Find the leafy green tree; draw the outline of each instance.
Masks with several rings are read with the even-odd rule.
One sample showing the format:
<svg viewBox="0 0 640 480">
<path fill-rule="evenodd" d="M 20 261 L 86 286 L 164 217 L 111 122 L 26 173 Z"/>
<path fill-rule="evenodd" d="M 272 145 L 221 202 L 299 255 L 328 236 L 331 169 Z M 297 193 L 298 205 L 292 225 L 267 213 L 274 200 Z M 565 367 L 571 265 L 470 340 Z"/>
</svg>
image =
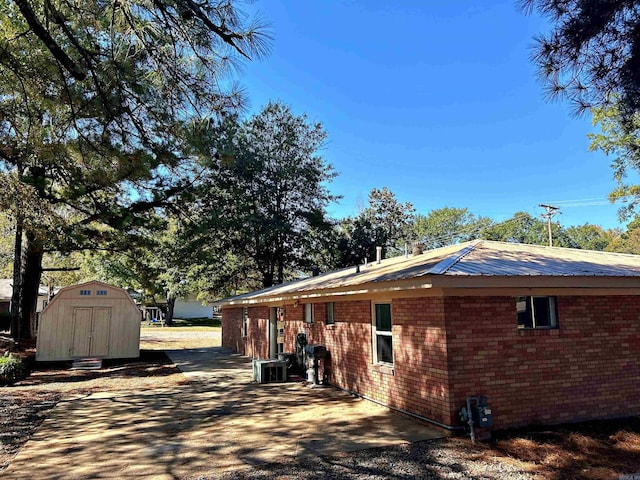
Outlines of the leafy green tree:
<svg viewBox="0 0 640 480">
<path fill-rule="evenodd" d="M 331 230 L 332 225 L 326 217 L 325 208 L 336 197 L 330 194 L 326 185 L 335 175 L 333 168 L 317 153 L 324 145 L 326 134 L 320 123 L 309 123 L 305 115 L 295 116 L 289 107 L 279 103 L 269 103 L 261 112 L 243 121 L 230 117 L 212 132 L 210 145 L 214 154 L 205 174 L 200 213 L 209 232 L 216 236 L 214 243 L 233 253 L 236 267 L 246 267 L 249 259 L 261 276 L 262 285 L 266 287 L 283 281 L 299 270 L 308 271 L 313 267 L 312 254 L 324 232 Z"/>
<path fill-rule="evenodd" d="M 356 217 L 344 219 L 340 224 L 339 257 L 338 266 L 347 266 L 361 263 L 367 260 L 371 261 L 376 258 L 376 247 L 382 247 L 382 257 L 401 254 L 405 245 L 411 241 L 414 209 L 411 203 L 400 203 L 394 194 L 386 186 L 381 189 L 373 188 L 369 194 L 368 205 Z"/>
<path fill-rule="evenodd" d="M 0 277 L 5 278 L 11 278 L 13 267 L 13 240 L 15 233 L 15 221 L 5 212 L 0 211 Z"/>
<path fill-rule="evenodd" d="M 549 243 L 547 222 L 533 216 L 525 212 L 516 212 L 513 217 L 502 222 L 494 224 L 486 228 L 481 231 L 481 237 L 485 239 L 499 241 L 528 244 L 544 245 L 548 245 Z M 567 235 L 563 228 L 557 223 L 552 223 L 552 230 L 553 246 L 568 247 L 573 246 L 571 240 Z"/>
<path fill-rule="evenodd" d="M 640 171 L 640 112 L 624 120 L 617 105 L 605 108 L 596 108 L 592 110 L 593 116 L 593 124 L 600 127 L 600 132 L 588 135 L 591 141 L 590 151 L 600 151 L 613 158 L 612 166 L 617 186 L 609 195 L 610 202 L 623 201 L 623 205 L 619 210 L 619 217 L 623 220 L 631 218 L 636 212 L 637 200 L 640 195 L 640 185 L 629 182 L 629 178 L 635 178 Z"/>
<path fill-rule="evenodd" d="M 611 252 L 635 254 L 640 254 L 640 229 L 636 229 L 625 233 L 613 239 L 607 247 L 606 250 Z"/>
<path fill-rule="evenodd" d="M 132 288 L 141 293 L 143 301 L 158 306 L 166 302 L 166 323 L 171 326 L 176 299 L 195 294 L 198 300 L 206 301 L 216 296 L 224 296 L 235 292 L 251 278 L 252 272 L 244 270 L 235 261 L 231 252 L 217 249 L 209 243 L 193 238 L 195 226 L 186 226 L 186 222 L 170 218 L 165 229 L 148 236 L 146 244 L 140 244 L 126 251 L 116 252 L 94 252 L 90 261 L 91 277 L 125 288 Z"/>
<path fill-rule="evenodd" d="M 243 103 L 238 91 L 222 89 L 221 75 L 236 59 L 263 54 L 266 36 L 260 25 L 245 22 L 233 1 L 151 1 L 99 2 L 84 0 L 52 0 L 41 3 L 24 0 L 0 3 L 0 166 L 5 173 L 2 190 L 11 194 L 2 203 L 16 218 L 15 268 L 16 290 L 20 292 L 20 312 L 14 312 L 13 337 L 27 337 L 34 313 L 45 251 L 96 248 L 123 249 L 140 237 L 135 231 L 162 222 L 157 220 L 158 209 L 176 205 L 176 199 L 194 181 L 202 124 L 217 114 L 230 111 Z"/>
<path fill-rule="evenodd" d="M 612 240 L 619 236 L 619 232 L 612 230 L 606 230 L 597 225 L 586 223 L 584 225 L 578 226 L 572 226 L 565 229 L 566 236 L 570 239 L 572 248 L 576 248 L 601 251 L 606 250 Z"/>
<path fill-rule="evenodd" d="M 416 215 L 414 226 L 414 233 L 416 240 L 423 244 L 428 249 L 440 247 L 461 242 L 472 240 L 480 237 L 483 230 L 491 225 L 491 219 L 484 217 L 477 217 L 473 214 L 469 212 L 467 208 L 459 208 L 446 207 L 433 210 L 426 215 Z"/>
<path fill-rule="evenodd" d="M 568 98 L 578 113 L 594 107 L 607 107 L 619 101 L 622 118 L 627 120 L 640 110 L 640 22 L 638 14 L 639 3 L 635 1 L 589 0 L 519 0 L 525 11 L 537 10 L 550 19 L 553 26 L 549 34 L 538 36 L 533 59 L 550 97 Z"/>
<path fill-rule="evenodd" d="M 605 231 L 609 238 L 609 242 L 604 250 L 608 251 L 622 253 L 640 254 L 640 217 L 635 216 L 633 220 L 628 223 L 625 230 L 619 229 L 609 230 Z"/>
</svg>

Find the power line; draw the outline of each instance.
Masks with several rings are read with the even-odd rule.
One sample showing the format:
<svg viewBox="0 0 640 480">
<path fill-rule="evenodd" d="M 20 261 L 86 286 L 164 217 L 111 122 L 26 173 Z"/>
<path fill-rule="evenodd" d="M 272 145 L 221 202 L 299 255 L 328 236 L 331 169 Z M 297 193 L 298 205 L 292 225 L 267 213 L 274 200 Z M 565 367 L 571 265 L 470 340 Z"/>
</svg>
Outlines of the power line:
<svg viewBox="0 0 640 480">
<path fill-rule="evenodd" d="M 445 240 L 453 240 L 454 237 L 459 235 L 476 233 L 486 228 L 491 228 L 499 226 L 506 225 L 513 222 L 519 222 L 527 218 L 531 218 L 531 215 L 528 213 L 522 213 L 522 214 L 497 223 L 493 223 L 493 222 L 488 225 L 476 225 L 471 228 L 465 228 L 436 237 L 430 237 L 429 241 L 436 243 L 441 242 Z"/>
</svg>

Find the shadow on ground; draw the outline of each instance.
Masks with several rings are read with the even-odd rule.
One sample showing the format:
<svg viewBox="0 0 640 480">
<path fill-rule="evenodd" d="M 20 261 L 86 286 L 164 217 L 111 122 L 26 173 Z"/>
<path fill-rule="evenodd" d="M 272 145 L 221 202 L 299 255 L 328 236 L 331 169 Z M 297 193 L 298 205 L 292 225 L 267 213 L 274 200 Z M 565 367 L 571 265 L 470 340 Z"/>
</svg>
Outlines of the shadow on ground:
<svg viewBox="0 0 640 480">
<path fill-rule="evenodd" d="M 81 395 L 62 400 L 5 473 L 9 478 L 88 478 L 127 477 L 182 478 L 216 474 L 241 467 L 265 465 L 382 446 L 443 436 L 444 432 L 391 412 L 384 408 L 332 388 L 312 389 L 297 383 L 259 385 L 251 381 L 251 366 L 247 359 L 217 347 L 167 352 L 190 380 L 187 385 L 169 389 Z"/>
</svg>

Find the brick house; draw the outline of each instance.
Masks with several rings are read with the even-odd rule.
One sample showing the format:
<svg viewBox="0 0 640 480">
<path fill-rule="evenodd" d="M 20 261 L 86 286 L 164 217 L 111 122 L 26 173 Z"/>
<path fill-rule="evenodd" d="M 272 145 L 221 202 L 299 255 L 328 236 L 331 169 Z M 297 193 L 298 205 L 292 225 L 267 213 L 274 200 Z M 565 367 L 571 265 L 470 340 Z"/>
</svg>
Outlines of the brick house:
<svg viewBox="0 0 640 480">
<path fill-rule="evenodd" d="M 596 418 L 640 415 L 640 256 L 486 241 L 474 241 L 407 257 L 399 257 L 332 272 L 222 300 L 222 343 L 235 351 L 254 358 L 275 358 L 278 352 L 294 352 L 297 333 L 306 332 L 309 343 L 325 344 L 329 354 L 324 364 L 324 376 L 333 385 L 388 406 L 449 427 L 462 425 L 458 413 L 467 396 L 485 395 L 492 410 L 494 428 L 501 429 L 536 423 L 558 423 Z M 284 335 L 278 334 L 279 322 L 284 322 Z"/>
</svg>

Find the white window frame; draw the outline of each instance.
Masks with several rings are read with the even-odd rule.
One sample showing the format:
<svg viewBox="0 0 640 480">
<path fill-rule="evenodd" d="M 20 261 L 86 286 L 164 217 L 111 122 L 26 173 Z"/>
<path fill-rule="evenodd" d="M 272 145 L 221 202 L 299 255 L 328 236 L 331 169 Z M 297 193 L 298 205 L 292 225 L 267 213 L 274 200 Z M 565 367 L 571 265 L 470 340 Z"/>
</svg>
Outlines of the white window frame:
<svg viewBox="0 0 640 480">
<path fill-rule="evenodd" d="M 245 338 L 248 336 L 249 325 L 248 308 L 249 307 L 243 307 L 243 311 L 242 318 L 243 321 L 242 326 L 242 337 Z"/>
<path fill-rule="evenodd" d="M 528 302 L 531 310 L 532 327 L 522 327 L 518 325 L 518 328 L 522 330 L 543 329 L 558 329 L 557 300 L 557 296 L 537 295 L 529 295 L 527 296 L 521 296 L 525 298 L 524 302 Z M 550 311 L 550 324 L 541 326 L 536 325 L 536 315 L 534 299 L 537 298 L 544 298 L 548 300 L 548 307 Z M 522 297 L 516 297 L 516 315 L 518 312 L 518 298 Z"/>
<path fill-rule="evenodd" d="M 335 323 L 335 303 L 333 302 L 327 302 L 326 305 L 326 325 L 334 325 Z"/>
<path fill-rule="evenodd" d="M 304 319 L 306 324 L 310 324 L 314 323 L 314 304 L 312 303 L 308 303 L 304 304 Z"/>
<path fill-rule="evenodd" d="M 392 366 L 394 365 L 394 356 L 393 333 L 393 325 L 392 304 L 391 299 L 387 301 L 371 301 L 371 308 L 372 332 L 372 342 L 373 364 Z M 391 331 L 377 331 L 376 312 L 376 305 L 389 305 L 391 320 Z M 391 363 L 382 361 L 378 359 L 378 343 L 377 341 L 379 336 L 387 336 L 392 338 L 392 345 L 391 349 L 392 359 Z"/>
</svg>

